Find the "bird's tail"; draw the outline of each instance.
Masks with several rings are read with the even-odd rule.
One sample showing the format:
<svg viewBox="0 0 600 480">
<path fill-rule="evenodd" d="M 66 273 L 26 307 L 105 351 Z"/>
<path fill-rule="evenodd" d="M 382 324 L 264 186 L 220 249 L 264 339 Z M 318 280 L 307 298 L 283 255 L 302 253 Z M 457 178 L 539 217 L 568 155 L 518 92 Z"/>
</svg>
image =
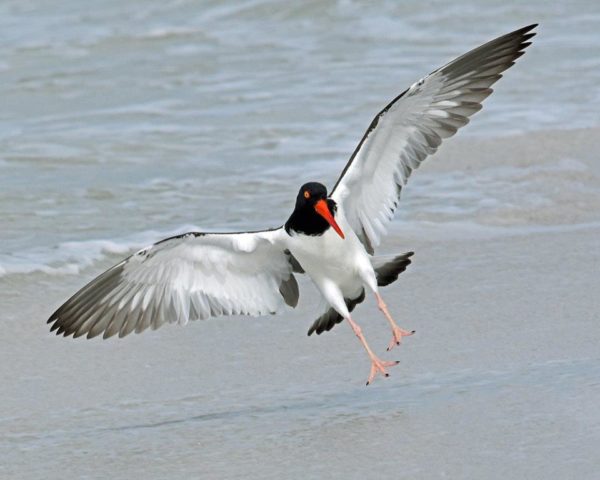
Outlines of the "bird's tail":
<svg viewBox="0 0 600 480">
<path fill-rule="evenodd" d="M 371 261 L 377 277 L 378 286 L 386 286 L 394 282 L 398 277 L 411 263 L 410 257 L 414 256 L 414 252 L 408 252 L 404 254 L 396 256 L 384 256 L 372 257 Z M 341 322 L 343 318 L 335 309 L 330 308 L 315 321 L 308 331 L 309 337 L 313 332 L 319 335 L 325 331 L 331 330 L 336 324 Z M 346 298 L 344 299 L 349 310 L 352 311 L 356 305 L 362 302 L 365 297 L 364 288 L 358 297 L 352 299 Z"/>
</svg>

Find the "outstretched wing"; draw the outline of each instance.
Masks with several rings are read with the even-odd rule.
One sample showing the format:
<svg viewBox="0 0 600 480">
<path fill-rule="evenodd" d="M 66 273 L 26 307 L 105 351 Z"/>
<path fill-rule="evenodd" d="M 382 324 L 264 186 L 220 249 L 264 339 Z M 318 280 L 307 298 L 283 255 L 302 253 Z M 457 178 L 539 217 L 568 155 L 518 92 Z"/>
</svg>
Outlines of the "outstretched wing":
<svg viewBox="0 0 600 480">
<path fill-rule="evenodd" d="M 535 34 L 529 32 L 538 25 L 530 25 L 491 41 L 463 55 L 418 81 L 396 98 L 375 117 L 353 154 L 332 191 L 331 197 L 342 206 L 345 216 L 367 250 L 371 253 L 385 232 L 399 201 L 401 190 L 411 174 L 427 156 L 435 153 L 444 138 L 452 137 L 460 127 L 467 124 L 471 115 L 480 110 L 482 101 L 492 93 L 491 85 L 501 78 L 501 73 L 513 65 L 515 60 L 521 56 Z"/>
<path fill-rule="evenodd" d="M 58 334 L 93 337 L 103 333 L 105 339 L 116 334 L 122 337 L 134 331 L 138 334 L 149 327 L 155 329 L 166 323 L 186 324 L 189 320 L 204 319 L 211 316 L 242 314 L 254 316 L 278 312 L 284 304 L 295 307 L 299 297 L 298 286 L 292 272 L 292 266 L 282 241 L 284 233 L 283 228 L 275 230 L 232 234 L 189 233 L 166 239 L 139 251 L 102 274 L 80 290 L 55 312 L 48 321 Z"/>
</svg>

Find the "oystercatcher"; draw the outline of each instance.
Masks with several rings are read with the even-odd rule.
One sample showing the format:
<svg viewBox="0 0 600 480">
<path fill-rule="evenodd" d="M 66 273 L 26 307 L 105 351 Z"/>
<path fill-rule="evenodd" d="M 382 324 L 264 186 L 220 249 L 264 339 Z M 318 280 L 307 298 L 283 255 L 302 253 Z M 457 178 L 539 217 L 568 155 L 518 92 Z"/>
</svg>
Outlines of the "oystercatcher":
<svg viewBox="0 0 600 480">
<path fill-rule="evenodd" d="M 391 326 L 392 336 L 388 350 L 400 344 L 402 337 L 415 333 L 397 327 L 378 289 L 395 281 L 411 262 L 412 252 L 385 259 L 372 256 L 397 207 L 402 189 L 411 174 L 427 156 L 435 152 L 443 141 L 469 122 L 469 117 L 481 109 L 481 102 L 492 93 L 491 87 L 531 43 L 533 24 L 495 39 L 461 56 L 419 80 L 394 99 L 376 115 L 330 193 L 320 182 L 307 183 L 299 189 L 294 210 L 283 226 L 269 230 L 233 233 L 192 232 L 168 238 L 137 252 L 91 281 L 54 312 L 48 321 L 57 334 L 94 337 L 102 333 L 104 338 L 157 328 L 166 323 L 185 324 L 189 321 L 223 315 L 263 315 L 278 312 L 286 305 L 295 307 L 300 296 L 294 273 L 304 273 L 310 277 L 330 306 L 310 327 L 308 334 L 326 332 L 343 320 L 347 321 L 370 357 L 371 368 L 367 384 L 379 373 L 388 376 L 386 369 L 398 362 L 383 361 L 374 354 L 351 315 L 353 308 L 365 298 L 365 291 L 374 294 L 379 308 Z"/>
</svg>

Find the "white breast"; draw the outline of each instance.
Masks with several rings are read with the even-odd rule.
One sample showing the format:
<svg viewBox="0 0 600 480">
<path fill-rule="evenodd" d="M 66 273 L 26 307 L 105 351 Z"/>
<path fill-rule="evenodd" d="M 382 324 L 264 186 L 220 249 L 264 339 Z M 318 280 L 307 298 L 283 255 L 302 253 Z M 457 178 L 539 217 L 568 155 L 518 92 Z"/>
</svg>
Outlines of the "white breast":
<svg viewBox="0 0 600 480">
<path fill-rule="evenodd" d="M 311 236 L 292 232 L 289 242 L 289 250 L 318 287 L 322 289 L 325 280 L 330 280 L 339 286 L 344 296 L 350 297 L 359 294 L 363 286 L 363 279 L 373 273 L 368 254 L 341 212 L 337 212 L 336 219 L 345 236 L 344 240 L 330 227 L 323 235 Z"/>
</svg>

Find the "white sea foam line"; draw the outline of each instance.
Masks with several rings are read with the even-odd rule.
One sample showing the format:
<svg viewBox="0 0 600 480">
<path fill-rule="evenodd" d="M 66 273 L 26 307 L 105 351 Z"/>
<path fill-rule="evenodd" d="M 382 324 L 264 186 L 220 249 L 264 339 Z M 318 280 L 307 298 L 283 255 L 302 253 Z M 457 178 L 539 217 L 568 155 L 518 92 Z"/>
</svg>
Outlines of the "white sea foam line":
<svg viewBox="0 0 600 480">
<path fill-rule="evenodd" d="M 10 254 L 0 254 L 0 277 L 16 274 L 44 273 L 50 275 L 61 275 L 78 274 L 85 268 L 111 255 L 126 255 L 164 238 L 189 231 L 203 231 L 196 226 L 188 225 L 168 232 L 147 231 L 117 240 L 91 240 L 64 242 L 58 245 L 45 248 L 38 248 Z M 484 239 L 546 233 L 562 233 L 600 229 L 600 222 L 590 222 L 577 224 L 559 225 L 498 226 L 477 224 L 472 222 L 437 222 L 420 221 L 407 224 L 395 222 L 390 230 L 395 234 L 421 236 L 430 240 L 438 238 L 443 240 Z"/>
<path fill-rule="evenodd" d="M 54 246 L 29 249 L 18 252 L 0 254 L 0 277 L 13 274 L 45 273 L 51 275 L 78 274 L 83 269 L 111 255 L 126 255 L 131 252 L 145 247 L 164 238 L 189 231 L 201 231 L 197 226 L 187 225 L 175 230 L 159 232 L 152 230 L 115 240 L 96 239 L 90 240 L 64 242 Z"/>
</svg>

